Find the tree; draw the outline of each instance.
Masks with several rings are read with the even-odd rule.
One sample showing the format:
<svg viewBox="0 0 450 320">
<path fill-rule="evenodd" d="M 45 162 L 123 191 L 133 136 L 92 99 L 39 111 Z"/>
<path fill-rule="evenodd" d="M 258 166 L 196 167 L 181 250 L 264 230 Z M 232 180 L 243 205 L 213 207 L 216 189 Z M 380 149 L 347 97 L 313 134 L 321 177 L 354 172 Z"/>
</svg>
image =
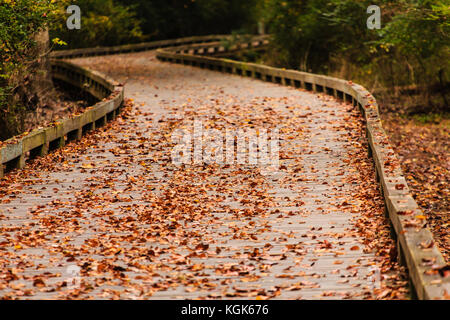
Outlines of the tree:
<svg viewBox="0 0 450 320">
<path fill-rule="evenodd" d="M 445 105 L 449 105 L 446 89 L 449 81 L 450 65 L 450 1 L 446 0 L 422 0 L 418 1 L 401 1 L 399 10 L 379 33 L 381 38 L 376 43 L 376 44 L 394 51 L 404 60 L 408 61 L 409 66 L 407 70 L 408 78 L 401 79 L 403 84 L 413 83 L 421 85 L 433 84 L 439 82 L 441 89 L 440 91 Z"/>
<path fill-rule="evenodd" d="M 60 12 L 62 2 L 39 0 L 5 0 L 0 5 L 0 127 L 0 139 L 4 139 L 19 132 L 23 129 L 25 118 L 29 111 L 38 108 L 51 108 L 47 94 L 53 87 L 50 77 L 49 65 L 47 56 L 49 52 L 49 40 L 47 28 Z"/>
</svg>

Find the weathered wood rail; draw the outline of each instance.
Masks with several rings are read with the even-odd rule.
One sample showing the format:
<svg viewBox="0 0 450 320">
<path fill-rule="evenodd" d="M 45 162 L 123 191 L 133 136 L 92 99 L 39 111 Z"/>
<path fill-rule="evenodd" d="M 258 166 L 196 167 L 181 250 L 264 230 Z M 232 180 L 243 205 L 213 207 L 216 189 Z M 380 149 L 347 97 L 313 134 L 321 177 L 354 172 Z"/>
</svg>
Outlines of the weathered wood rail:
<svg viewBox="0 0 450 320">
<path fill-rule="evenodd" d="M 58 59 L 122 53 L 158 49 L 157 56 L 160 60 L 205 68 L 244 76 L 318 92 L 324 92 L 351 103 L 361 111 L 366 121 L 366 129 L 369 146 L 369 154 L 373 159 L 377 176 L 386 203 L 386 213 L 390 219 L 398 245 L 399 257 L 407 266 L 412 285 L 419 299 L 441 299 L 450 293 L 450 280 L 441 276 L 437 267 L 445 266 L 445 260 L 434 243 L 433 238 L 420 209 L 411 195 L 395 154 L 382 127 L 376 100 L 364 87 L 346 80 L 292 70 L 286 70 L 263 65 L 230 60 L 217 57 L 224 54 L 249 48 L 263 48 L 268 42 L 267 37 L 255 37 L 246 43 L 225 48 L 220 41 L 226 36 L 214 35 L 208 36 L 187 38 L 105 48 L 94 48 L 71 50 L 53 53 L 51 57 Z M 54 78 L 68 83 L 89 93 L 101 101 L 81 114 L 67 119 L 60 120 L 50 127 L 35 130 L 24 136 L 15 137 L 7 141 L 0 151 L 0 177 L 4 175 L 4 165 L 7 170 L 24 167 L 26 159 L 42 155 L 61 146 L 68 140 L 80 138 L 83 133 L 94 128 L 115 116 L 123 102 L 123 87 L 95 71 L 88 70 L 65 61 L 54 60 L 52 65 Z"/>
<path fill-rule="evenodd" d="M 220 47 L 220 52 L 218 51 L 215 53 L 224 53 L 228 54 L 231 52 L 239 51 L 250 47 L 255 48 L 262 48 L 269 43 L 268 36 L 251 36 L 245 35 L 235 44 L 231 44 L 227 48 L 223 46 L 223 40 L 231 40 L 233 36 L 227 35 L 209 35 L 205 36 L 198 36 L 181 38 L 169 40 L 165 40 L 118 46 L 108 47 L 102 47 L 79 49 L 67 50 L 52 52 L 50 57 L 57 59 L 66 59 L 87 56 L 92 56 L 116 54 L 143 51 L 171 47 L 177 47 L 177 50 L 192 50 L 196 54 L 212 54 L 202 50 L 206 48 Z"/>
</svg>

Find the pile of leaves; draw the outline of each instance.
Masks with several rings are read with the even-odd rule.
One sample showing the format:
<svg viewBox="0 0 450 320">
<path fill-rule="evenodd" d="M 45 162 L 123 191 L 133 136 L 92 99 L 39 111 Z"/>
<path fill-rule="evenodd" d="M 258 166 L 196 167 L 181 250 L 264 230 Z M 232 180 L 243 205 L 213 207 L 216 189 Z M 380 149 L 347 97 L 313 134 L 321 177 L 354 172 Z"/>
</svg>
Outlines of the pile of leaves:
<svg viewBox="0 0 450 320">
<path fill-rule="evenodd" d="M 449 263 L 450 253 L 449 218 L 450 206 L 449 194 L 450 172 L 449 164 L 450 130 L 450 120 L 437 118 L 432 122 L 422 122 L 415 119 L 399 118 L 391 115 L 386 117 L 383 125 L 387 132 L 395 151 L 400 156 L 402 169 L 415 199 L 425 214 L 436 241 L 445 259 Z"/>
</svg>

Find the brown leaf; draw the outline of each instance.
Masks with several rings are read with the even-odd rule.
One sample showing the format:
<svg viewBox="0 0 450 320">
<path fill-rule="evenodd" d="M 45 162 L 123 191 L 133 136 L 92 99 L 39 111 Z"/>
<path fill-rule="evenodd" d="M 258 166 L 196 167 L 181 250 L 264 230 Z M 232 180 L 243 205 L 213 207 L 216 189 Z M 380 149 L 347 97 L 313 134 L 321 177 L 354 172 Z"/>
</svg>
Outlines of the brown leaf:
<svg viewBox="0 0 450 320">
<path fill-rule="evenodd" d="M 40 278 L 38 278 L 33 281 L 33 286 L 38 287 L 44 287 L 46 286 L 44 281 Z"/>
</svg>

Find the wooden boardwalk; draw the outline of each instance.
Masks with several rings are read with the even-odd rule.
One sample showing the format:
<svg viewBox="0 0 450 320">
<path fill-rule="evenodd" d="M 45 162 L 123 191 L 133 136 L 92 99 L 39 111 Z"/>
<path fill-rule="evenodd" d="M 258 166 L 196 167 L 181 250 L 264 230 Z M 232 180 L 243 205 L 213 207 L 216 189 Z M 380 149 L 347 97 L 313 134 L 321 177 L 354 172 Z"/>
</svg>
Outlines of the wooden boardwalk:
<svg viewBox="0 0 450 320">
<path fill-rule="evenodd" d="M 383 200 L 378 190 L 371 162 L 368 158 L 361 115 L 350 105 L 341 103 L 328 96 L 246 78 L 178 65 L 158 62 L 152 51 L 139 53 L 73 60 L 127 84 L 126 96 L 134 99 L 135 105 L 130 114 L 95 132 L 77 144 L 71 144 L 13 174 L 1 186 L 0 203 L 0 297 L 49 298 L 118 298 L 122 299 L 227 298 L 329 299 L 404 298 L 408 291 L 404 272 L 392 258 L 394 245 L 389 236 L 389 226 L 383 214 Z M 221 130 L 227 128 L 280 129 L 280 167 L 274 174 L 261 174 L 261 167 L 246 165 L 195 165 L 177 166 L 171 162 L 171 133 L 176 129 L 191 130 L 193 120 L 201 121 L 205 127 Z M 379 270 L 384 278 L 376 277 Z"/>
</svg>

